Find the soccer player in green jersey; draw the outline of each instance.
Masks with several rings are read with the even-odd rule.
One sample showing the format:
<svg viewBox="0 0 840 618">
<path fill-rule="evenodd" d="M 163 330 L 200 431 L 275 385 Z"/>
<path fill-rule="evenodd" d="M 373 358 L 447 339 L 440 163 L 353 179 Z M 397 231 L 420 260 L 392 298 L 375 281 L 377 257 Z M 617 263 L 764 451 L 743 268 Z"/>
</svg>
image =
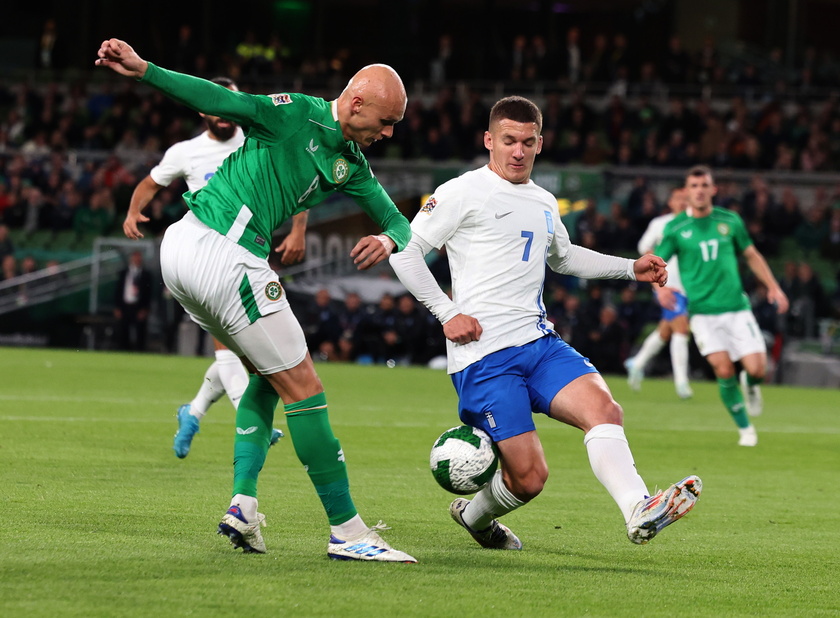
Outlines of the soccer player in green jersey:
<svg viewBox="0 0 840 618">
<path fill-rule="evenodd" d="M 359 148 L 393 135 L 393 125 L 404 117 L 407 93 L 396 71 L 384 65 L 371 65 L 360 70 L 334 102 L 295 93 L 260 95 L 236 92 L 202 79 L 162 69 L 142 59 L 126 42 L 111 38 L 101 44 L 96 63 L 125 76 L 135 78 L 199 112 L 228 119 L 242 126 L 246 137 L 243 146 L 228 157 L 205 186 L 184 196 L 190 210 L 182 220 L 169 227 L 161 245 L 161 265 L 164 282 L 192 319 L 239 356 L 252 374 L 236 413 L 233 498 L 218 530 L 246 552 L 266 552 L 260 528 L 266 518 L 257 511 L 257 479 L 265 461 L 277 403 L 282 400 L 295 451 L 314 485 L 329 519 L 330 531 L 327 552 L 332 559 L 416 562 L 412 556 L 394 549 L 360 518 L 350 495 L 344 454 L 329 425 L 325 392 L 308 353 L 302 328 L 293 314 L 281 284 L 267 262 L 272 232 L 290 217 L 311 208 L 338 190 L 352 197 L 384 232 L 360 239 L 350 254 L 359 269 L 367 269 L 405 247 L 411 235 L 409 224 L 375 178 Z"/>
<path fill-rule="evenodd" d="M 690 325 L 698 348 L 714 370 L 723 402 L 739 429 L 741 446 L 756 446 L 758 434 L 748 417 L 761 414 L 762 402 L 759 386 L 766 374 L 766 344 L 753 314 L 739 275 L 738 258 L 742 255 L 757 279 L 767 287 L 769 300 L 781 314 L 788 310 L 788 300 L 772 273 L 766 261 L 751 241 L 743 221 L 737 213 L 713 206 L 712 199 L 716 192 L 711 169 L 705 166 L 695 166 L 688 171 L 685 184 L 689 205 L 688 211 L 676 216 L 666 227 L 655 254 L 666 260 L 675 255 L 679 258 L 681 276 L 689 302 Z M 742 368 L 740 390 L 735 375 L 735 363 L 740 361 Z"/>
</svg>

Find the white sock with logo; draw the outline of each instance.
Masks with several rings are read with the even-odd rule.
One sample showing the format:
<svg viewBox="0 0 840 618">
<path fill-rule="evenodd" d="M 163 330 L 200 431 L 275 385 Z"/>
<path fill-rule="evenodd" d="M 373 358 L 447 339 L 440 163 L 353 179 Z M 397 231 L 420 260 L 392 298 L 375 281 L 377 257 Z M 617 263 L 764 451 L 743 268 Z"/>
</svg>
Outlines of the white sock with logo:
<svg viewBox="0 0 840 618">
<path fill-rule="evenodd" d="M 214 362 L 206 371 L 202 384 L 194 399 L 191 402 L 190 414 L 200 419 L 205 415 L 210 406 L 221 398 L 225 392 L 224 387 L 220 378 L 218 363 Z"/>
<path fill-rule="evenodd" d="M 248 523 L 252 523 L 256 521 L 257 515 L 257 499 L 254 497 L 241 494 L 235 494 L 231 500 L 230 506 L 238 506 Z"/>
<path fill-rule="evenodd" d="M 503 480 L 502 471 L 498 470 L 488 484 L 479 492 L 475 496 L 464 510 L 462 516 L 464 521 L 471 529 L 478 531 L 486 529 L 492 520 L 502 516 L 526 504 L 510 492 L 505 485 Z"/>
<path fill-rule="evenodd" d="M 632 454 L 622 426 L 613 424 L 603 424 L 593 427 L 584 437 L 584 443 L 587 449 L 591 467 L 597 479 L 602 483 L 619 507 L 627 523 L 636 504 L 649 495 L 648 491 L 643 480 L 637 472 Z"/>
<path fill-rule="evenodd" d="M 218 377 L 224 391 L 227 395 L 236 410 L 238 408 L 239 402 L 248 385 L 249 379 L 248 373 L 240 360 L 235 353 L 226 349 L 215 351 L 216 362 L 215 363 L 218 373 Z"/>
</svg>

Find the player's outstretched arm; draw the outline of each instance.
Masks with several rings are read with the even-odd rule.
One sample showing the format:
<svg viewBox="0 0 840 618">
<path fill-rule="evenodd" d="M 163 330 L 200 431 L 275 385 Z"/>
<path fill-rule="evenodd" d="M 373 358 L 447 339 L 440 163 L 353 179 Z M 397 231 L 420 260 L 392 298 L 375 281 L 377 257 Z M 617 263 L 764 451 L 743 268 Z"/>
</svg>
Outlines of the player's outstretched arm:
<svg viewBox="0 0 840 618">
<path fill-rule="evenodd" d="M 98 52 L 98 58 L 95 62 L 95 66 L 101 66 L 109 68 L 121 75 L 137 79 L 141 79 L 145 74 L 149 64 L 144 60 L 134 51 L 132 47 L 125 42 L 115 38 L 113 38 L 103 41 Z"/>
<path fill-rule="evenodd" d="M 124 235 L 131 239 L 140 239 L 144 237 L 138 227 L 140 223 L 144 223 L 150 220 L 142 214 L 143 210 L 158 192 L 162 187 L 155 182 L 150 176 L 147 176 L 137 185 L 131 197 L 130 203 L 123 226 Z"/>
<path fill-rule="evenodd" d="M 657 284 L 661 287 L 664 287 L 667 281 L 667 273 L 665 260 L 653 254 L 646 254 L 635 261 L 633 268 L 637 281 L 643 281 Z"/>
<path fill-rule="evenodd" d="M 769 302 L 775 304 L 778 313 L 786 313 L 789 307 L 789 302 L 787 297 L 779 285 L 765 259 L 755 246 L 751 244 L 743 253 L 749 267 L 758 280 L 766 286 L 768 291 L 767 297 Z"/>
</svg>

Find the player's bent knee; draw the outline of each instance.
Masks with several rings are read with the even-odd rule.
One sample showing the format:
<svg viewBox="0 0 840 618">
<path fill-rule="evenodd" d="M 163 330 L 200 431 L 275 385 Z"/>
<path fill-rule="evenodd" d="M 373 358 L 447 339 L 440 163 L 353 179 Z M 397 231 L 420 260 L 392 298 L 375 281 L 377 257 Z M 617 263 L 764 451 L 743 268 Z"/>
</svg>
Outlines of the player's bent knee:
<svg viewBox="0 0 840 618">
<path fill-rule="evenodd" d="M 515 497 L 524 502 L 528 502 L 536 497 L 542 492 L 548 477 L 548 469 L 546 465 L 533 468 L 526 473 L 521 475 L 505 474 L 505 483 L 509 490 Z"/>
</svg>

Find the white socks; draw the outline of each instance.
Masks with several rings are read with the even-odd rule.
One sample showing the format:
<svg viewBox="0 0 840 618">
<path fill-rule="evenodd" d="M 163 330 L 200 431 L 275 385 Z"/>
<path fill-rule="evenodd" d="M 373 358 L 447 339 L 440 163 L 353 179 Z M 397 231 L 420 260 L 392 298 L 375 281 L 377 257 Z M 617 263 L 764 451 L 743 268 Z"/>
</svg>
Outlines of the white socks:
<svg viewBox="0 0 840 618">
<path fill-rule="evenodd" d="M 199 419 L 203 418 L 210 406 L 217 401 L 226 393 L 236 410 L 240 400 L 248 384 L 248 374 L 238 357 L 232 351 L 224 349 L 215 351 L 216 360 L 206 371 L 201 387 L 191 403 L 190 414 Z"/>
<path fill-rule="evenodd" d="M 638 473 L 622 425 L 602 424 L 594 427 L 584 436 L 584 443 L 587 449 L 591 467 L 597 479 L 602 483 L 619 507 L 626 522 L 631 516 L 633 507 L 641 500 L 649 496 L 645 483 Z"/>
<path fill-rule="evenodd" d="M 665 343 L 660 336 L 657 328 L 645 339 L 640 349 L 634 358 L 633 363 L 635 368 L 644 371 L 646 364 L 664 348 Z"/>
<path fill-rule="evenodd" d="M 235 353 L 229 350 L 217 350 L 215 353 L 218 370 L 218 377 L 221 382 L 223 390 L 227 395 L 236 410 L 238 408 L 238 404 L 248 385 L 249 381 L 248 373 Z"/>
<path fill-rule="evenodd" d="M 478 531 L 486 529 L 492 520 L 510 512 L 526 504 L 514 496 L 504 484 L 501 469 L 494 474 L 490 483 L 481 490 L 470 502 L 463 512 L 462 516 L 465 523 L 474 530 Z"/>
<path fill-rule="evenodd" d="M 672 333 L 670 344 L 670 352 L 674 382 L 677 384 L 687 384 L 688 382 L 689 339 L 688 335 L 679 333 Z"/>
<path fill-rule="evenodd" d="M 358 513 L 348 521 L 338 525 L 331 525 L 331 534 L 341 540 L 353 540 L 366 534 L 369 530 Z"/>
<path fill-rule="evenodd" d="M 254 523 L 257 518 L 257 498 L 241 494 L 235 494 L 231 500 L 230 506 L 238 506 L 248 523 Z"/>
<path fill-rule="evenodd" d="M 224 394 L 224 389 L 219 378 L 218 366 L 215 361 L 207 370 L 200 388 L 190 405 L 190 414 L 199 419 L 203 418 L 210 406 L 221 398 Z"/>
</svg>

